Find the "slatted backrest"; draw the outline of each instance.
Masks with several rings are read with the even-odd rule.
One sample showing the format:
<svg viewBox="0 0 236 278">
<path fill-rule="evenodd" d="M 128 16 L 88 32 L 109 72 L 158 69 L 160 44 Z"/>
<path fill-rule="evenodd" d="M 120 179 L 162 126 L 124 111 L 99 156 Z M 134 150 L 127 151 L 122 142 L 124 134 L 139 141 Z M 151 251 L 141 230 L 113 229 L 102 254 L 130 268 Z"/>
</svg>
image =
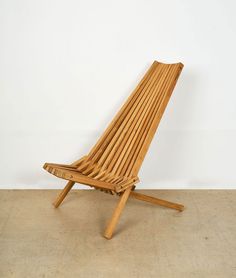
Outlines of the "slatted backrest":
<svg viewBox="0 0 236 278">
<path fill-rule="evenodd" d="M 145 75 L 118 113 L 107 128 L 103 135 L 89 153 L 88 158 L 99 165 L 103 170 L 107 170 L 117 175 L 128 176 L 137 176 L 137 175 L 159 123 L 166 106 L 176 83 L 179 75 L 183 67 L 182 63 L 172 64 L 165 64 L 155 61 Z"/>
</svg>

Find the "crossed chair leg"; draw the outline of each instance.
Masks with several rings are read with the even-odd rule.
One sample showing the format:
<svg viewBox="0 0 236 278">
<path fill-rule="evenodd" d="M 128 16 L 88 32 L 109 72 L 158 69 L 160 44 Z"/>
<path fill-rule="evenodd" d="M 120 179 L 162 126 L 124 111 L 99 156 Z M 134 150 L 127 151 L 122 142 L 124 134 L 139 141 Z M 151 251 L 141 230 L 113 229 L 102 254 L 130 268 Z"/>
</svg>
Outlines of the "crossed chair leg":
<svg viewBox="0 0 236 278">
<path fill-rule="evenodd" d="M 149 202 L 153 204 L 173 209 L 180 211 L 180 212 L 184 210 L 184 206 L 180 204 L 175 203 L 160 199 L 146 195 L 132 191 L 132 186 L 130 186 L 123 192 L 119 199 L 119 201 L 107 226 L 105 231 L 104 236 L 107 239 L 111 239 L 116 226 L 120 216 L 122 212 L 129 197 L 132 197 L 139 200 Z M 71 189 L 75 183 L 76 182 L 70 181 L 69 181 L 53 203 L 54 207 L 57 208 L 62 202 Z"/>
</svg>

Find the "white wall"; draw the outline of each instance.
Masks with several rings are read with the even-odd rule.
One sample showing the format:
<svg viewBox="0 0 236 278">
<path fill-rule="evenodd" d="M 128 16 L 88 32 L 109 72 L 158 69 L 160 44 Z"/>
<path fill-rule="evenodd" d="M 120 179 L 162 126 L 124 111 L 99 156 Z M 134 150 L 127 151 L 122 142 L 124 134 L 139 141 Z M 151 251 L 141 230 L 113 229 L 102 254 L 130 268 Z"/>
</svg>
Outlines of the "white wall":
<svg viewBox="0 0 236 278">
<path fill-rule="evenodd" d="M 1 129 L 0 146 L 0 188 L 58 188 L 65 184 L 65 181 L 57 179 L 41 169 L 45 161 L 63 163 L 69 163 L 87 153 L 121 104 L 127 97 L 154 59 L 164 62 L 183 62 L 185 67 L 153 143 L 140 172 L 140 188 L 236 188 L 235 166 L 236 162 L 236 86 L 235 81 L 236 43 L 235 36 L 236 32 L 235 1 L 206 1 L 174 0 L 160 1 L 136 0 L 116 1 L 28 0 L 0 0 L 0 123 Z"/>
</svg>

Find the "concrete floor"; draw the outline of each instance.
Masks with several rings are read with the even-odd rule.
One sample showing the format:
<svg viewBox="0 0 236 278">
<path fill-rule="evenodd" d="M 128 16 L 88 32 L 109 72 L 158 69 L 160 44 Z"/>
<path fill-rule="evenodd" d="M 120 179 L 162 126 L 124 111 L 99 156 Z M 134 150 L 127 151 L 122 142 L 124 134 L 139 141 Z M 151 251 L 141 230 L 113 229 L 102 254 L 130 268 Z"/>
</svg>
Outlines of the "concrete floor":
<svg viewBox="0 0 236 278">
<path fill-rule="evenodd" d="M 117 201 L 116 197 L 96 191 L 75 190 L 70 193 L 59 209 L 53 209 L 51 203 L 58 191 L 54 190 L 0 190 L 0 278 L 15 277 L 31 278 L 38 277 L 94 277 L 98 278 L 113 277 L 130 277 L 187 278 L 198 277 L 231 278 L 236 277 L 236 191 L 216 190 L 164 190 L 153 190 L 143 192 L 165 199 L 185 204 L 187 208 L 182 213 L 132 199 L 129 200 L 120 220 L 115 234 L 112 240 L 108 241 L 102 237 L 106 222 L 110 217 Z"/>
</svg>

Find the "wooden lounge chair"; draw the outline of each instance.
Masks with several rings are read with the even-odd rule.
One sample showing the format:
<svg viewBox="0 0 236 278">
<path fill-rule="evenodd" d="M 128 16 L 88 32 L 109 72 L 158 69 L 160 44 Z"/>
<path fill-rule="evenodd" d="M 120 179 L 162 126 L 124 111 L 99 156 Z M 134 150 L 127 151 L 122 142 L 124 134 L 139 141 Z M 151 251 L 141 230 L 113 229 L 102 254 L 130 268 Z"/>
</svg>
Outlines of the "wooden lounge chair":
<svg viewBox="0 0 236 278">
<path fill-rule="evenodd" d="M 162 116 L 183 67 L 183 63 L 169 64 L 165 64 L 155 61 L 154 62 L 136 88 L 107 128 L 102 136 L 88 154 L 70 165 L 47 163 L 43 166 L 48 172 L 58 177 L 69 181 L 54 203 L 56 209 L 61 203 L 75 183 L 81 183 L 111 194 L 119 194 L 119 199 L 118 204 L 106 229 L 104 235 L 107 239 L 111 238 L 116 225 L 123 209 L 129 197 L 131 197 L 180 211 L 184 210 L 184 206 L 138 193 L 134 191 L 135 185 L 139 180 L 137 175 Z"/>
</svg>

